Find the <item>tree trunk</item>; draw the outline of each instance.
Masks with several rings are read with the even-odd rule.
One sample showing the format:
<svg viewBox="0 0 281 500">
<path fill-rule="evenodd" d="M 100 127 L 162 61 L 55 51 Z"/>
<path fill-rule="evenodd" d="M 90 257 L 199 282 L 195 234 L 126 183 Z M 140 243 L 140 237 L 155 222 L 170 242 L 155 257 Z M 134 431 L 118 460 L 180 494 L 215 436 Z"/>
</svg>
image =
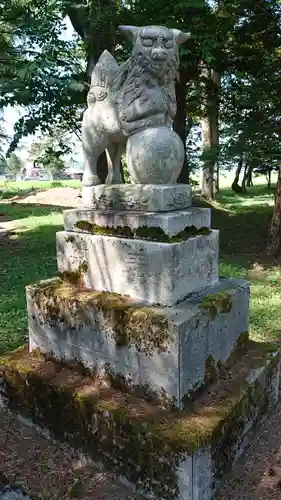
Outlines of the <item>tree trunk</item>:
<svg viewBox="0 0 281 500">
<path fill-rule="evenodd" d="M 242 180 L 241 189 L 243 193 L 247 193 L 246 184 L 248 177 L 248 175 L 250 167 L 249 165 L 245 164 L 244 171 L 243 179 Z"/>
<path fill-rule="evenodd" d="M 219 103 L 220 81 L 220 74 L 213 70 L 203 66 L 201 74 L 203 79 L 204 97 L 204 116 L 201 123 L 202 127 L 203 152 L 204 162 L 201 189 L 201 195 L 209 199 L 213 199 L 215 195 L 215 181 L 214 179 L 215 169 L 217 162 L 219 147 Z M 217 178 L 218 176 L 218 169 L 217 171 Z"/>
<path fill-rule="evenodd" d="M 217 194 L 220 190 L 220 186 L 219 173 L 220 173 L 219 170 L 219 164 L 217 163 L 215 174 L 215 190 Z"/>
<path fill-rule="evenodd" d="M 173 129 L 179 136 L 183 142 L 184 148 L 185 153 L 183 166 L 181 172 L 177 181 L 178 183 L 187 184 L 189 183 L 189 178 L 188 161 L 186 155 L 186 130 L 187 108 L 187 102 L 186 95 L 187 91 L 186 87 L 187 83 L 187 75 L 185 69 L 180 69 L 179 76 L 179 81 L 176 82 L 176 90 L 177 110 L 173 125 Z"/>
<path fill-rule="evenodd" d="M 267 184 L 269 191 L 271 188 L 271 175 L 272 171 L 270 167 L 267 172 L 267 177 L 266 175 L 267 180 Z"/>
<path fill-rule="evenodd" d="M 239 179 L 240 175 L 243 165 L 243 160 L 242 156 L 239 160 L 237 168 L 235 173 L 235 177 L 233 182 L 231 186 L 231 189 L 236 193 L 240 193 L 242 190 L 239 184 Z"/>
<path fill-rule="evenodd" d="M 280 248 L 280 244 L 281 214 L 281 164 L 279 168 L 277 187 L 276 191 L 274 211 L 273 214 L 269 230 L 267 245 L 266 250 L 267 255 L 275 255 Z"/>
<path fill-rule="evenodd" d="M 252 177 L 253 167 L 249 166 L 247 177 L 246 186 L 248 187 L 252 187 L 253 185 Z"/>
</svg>

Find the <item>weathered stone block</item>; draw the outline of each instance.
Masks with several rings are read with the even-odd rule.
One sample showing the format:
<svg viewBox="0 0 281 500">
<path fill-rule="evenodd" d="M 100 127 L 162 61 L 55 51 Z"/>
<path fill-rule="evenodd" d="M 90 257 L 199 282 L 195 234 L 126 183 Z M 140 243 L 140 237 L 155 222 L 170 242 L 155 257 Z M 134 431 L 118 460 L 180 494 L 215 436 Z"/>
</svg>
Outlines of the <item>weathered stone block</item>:
<svg viewBox="0 0 281 500">
<path fill-rule="evenodd" d="M 0 358 L 1 385 L 0 390 L 1 401 L 11 409 L 18 412 L 38 425 L 49 430 L 53 438 L 69 443 L 88 454 L 91 458 L 135 486 L 136 490 L 146 498 L 158 500 L 211 500 L 227 472 L 243 450 L 251 432 L 276 403 L 279 388 L 280 366 L 280 354 L 274 346 L 252 342 L 245 353 L 232 368 L 228 379 L 220 380 L 204 393 L 184 411 L 170 411 L 114 388 L 98 378 L 86 376 L 75 367 L 71 367 L 45 360 L 40 354 L 29 355 L 24 349 Z"/>
<path fill-rule="evenodd" d="M 211 231 L 208 235 L 192 237 L 182 242 L 172 244 L 159 242 L 80 233 L 57 232 L 57 253 L 58 269 L 60 273 L 78 273 L 83 265 L 83 273 L 80 273 L 84 286 L 88 289 L 112 292 L 130 296 L 135 299 L 166 306 L 172 306 L 185 299 L 188 294 L 205 288 L 218 282 L 219 254 L 219 231 Z"/>
<path fill-rule="evenodd" d="M 63 214 L 65 230 L 70 231 L 86 232 L 93 233 L 100 231 L 105 232 L 111 228 L 118 230 L 125 235 L 128 230 L 136 234 L 136 229 L 153 228 L 160 230 L 169 237 L 176 236 L 185 229 L 193 227 L 199 230 L 203 228 L 210 228 L 210 209 L 206 208 L 191 208 L 188 210 L 181 210 L 163 213 L 161 212 L 140 212 L 118 211 L 105 211 L 84 208 L 80 209 L 65 210 Z M 155 236 L 152 231 L 151 237 Z"/>
<path fill-rule="evenodd" d="M 37 348 L 58 360 L 77 361 L 99 374 L 108 373 L 118 380 L 122 379 L 127 386 L 141 391 L 154 399 L 163 400 L 178 407 L 183 407 L 197 391 L 215 380 L 221 365 L 225 364 L 241 340 L 245 338 L 248 326 L 249 287 L 246 282 L 232 279 L 222 279 L 218 285 L 198 294 L 192 295 L 189 300 L 172 308 L 149 307 L 146 303 L 140 303 L 118 295 L 95 292 L 86 292 L 72 284 L 52 280 L 27 287 L 27 296 L 29 331 L 29 345 L 31 351 Z"/>
<path fill-rule="evenodd" d="M 114 185 L 99 185 L 90 187 L 84 186 L 82 189 L 82 199 L 85 206 L 101 210 L 122 210 L 152 212 L 162 212 L 171 211 L 189 208 L 192 202 L 191 186 L 183 184 L 160 185 L 154 184 L 116 184 Z"/>
</svg>

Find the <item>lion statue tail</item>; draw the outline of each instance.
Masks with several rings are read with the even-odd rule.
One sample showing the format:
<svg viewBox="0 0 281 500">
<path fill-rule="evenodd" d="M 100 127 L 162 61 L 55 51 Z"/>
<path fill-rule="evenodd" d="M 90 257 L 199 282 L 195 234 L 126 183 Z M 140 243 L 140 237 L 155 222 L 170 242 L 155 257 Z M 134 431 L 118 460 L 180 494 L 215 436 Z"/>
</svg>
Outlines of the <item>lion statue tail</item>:
<svg viewBox="0 0 281 500">
<path fill-rule="evenodd" d="M 107 91 L 111 87 L 114 80 L 114 77 L 118 71 L 119 67 L 114 57 L 106 50 L 101 54 L 101 55 L 98 61 L 93 70 L 91 77 L 91 87 L 99 87 L 103 88 Z"/>
</svg>

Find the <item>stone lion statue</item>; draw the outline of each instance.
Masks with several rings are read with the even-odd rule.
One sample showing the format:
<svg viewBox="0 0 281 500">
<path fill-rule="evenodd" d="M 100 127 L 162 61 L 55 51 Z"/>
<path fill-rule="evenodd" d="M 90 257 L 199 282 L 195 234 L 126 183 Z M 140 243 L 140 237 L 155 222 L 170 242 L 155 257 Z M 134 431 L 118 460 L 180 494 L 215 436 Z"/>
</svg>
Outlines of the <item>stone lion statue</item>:
<svg viewBox="0 0 281 500">
<path fill-rule="evenodd" d="M 175 81 L 179 64 L 178 45 L 186 41 L 190 35 L 177 30 L 159 26 L 136 27 L 132 26 L 120 26 L 120 30 L 124 32 L 133 42 L 133 48 L 130 58 L 119 67 L 113 56 L 107 51 L 103 52 L 92 73 L 90 89 L 87 98 L 88 106 L 83 116 L 82 129 L 82 137 L 84 160 L 84 167 L 83 186 L 92 186 L 100 184 L 100 180 L 97 174 L 97 160 L 102 153 L 106 151 L 108 166 L 108 174 L 106 184 L 121 183 L 120 158 L 128 138 L 137 132 L 153 127 L 167 127 L 171 128 L 176 111 Z"/>
</svg>

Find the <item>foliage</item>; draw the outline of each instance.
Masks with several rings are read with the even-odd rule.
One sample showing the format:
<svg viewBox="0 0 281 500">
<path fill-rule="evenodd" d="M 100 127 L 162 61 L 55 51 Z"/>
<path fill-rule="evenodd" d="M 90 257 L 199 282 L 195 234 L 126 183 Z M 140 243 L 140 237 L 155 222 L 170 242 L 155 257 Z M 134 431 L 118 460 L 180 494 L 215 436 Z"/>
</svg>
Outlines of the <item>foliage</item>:
<svg viewBox="0 0 281 500">
<path fill-rule="evenodd" d="M 52 174 L 62 173 L 65 169 L 65 155 L 69 153 L 71 149 L 69 143 L 69 139 L 60 126 L 54 128 L 51 132 L 42 136 L 31 144 L 29 152 L 29 159 L 35 164 L 41 165 L 44 169 Z"/>
<path fill-rule="evenodd" d="M 4 75 L 0 82 L 0 108 L 9 104 L 13 106 L 20 105 L 25 107 L 27 113 L 16 123 L 14 140 L 11 145 L 10 151 L 14 149 L 22 135 L 32 133 L 38 128 L 45 132 L 51 129 L 56 123 L 65 124 L 67 129 L 76 131 L 77 127 L 76 123 L 80 110 L 85 100 L 85 94 L 83 82 L 83 60 L 81 56 L 81 48 L 76 39 L 63 41 L 62 36 L 65 30 L 65 25 L 61 10 L 60 2 L 47 1 L 42 3 L 36 0 L 5 0 L 0 3 L 0 17 L 12 34 L 12 50 L 9 59 L 8 55 L 3 69 Z M 16 57 L 15 71 L 11 73 L 9 69 Z"/>
<path fill-rule="evenodd" d="M 1 175 L 5 174 L 5 172 L 7 169 L 7 163 L 5 158 L 4 157 L 0 157 L 0 175 Z"/>
<path fill-rule="evenodd" d="M 13 152 L 9 157 L 6 163 L 6 168 L 7 172 L 13 175 L 16 175 L 20 173 L 22 168 L 23 163 L 17 154 Z"/>
</svg>

